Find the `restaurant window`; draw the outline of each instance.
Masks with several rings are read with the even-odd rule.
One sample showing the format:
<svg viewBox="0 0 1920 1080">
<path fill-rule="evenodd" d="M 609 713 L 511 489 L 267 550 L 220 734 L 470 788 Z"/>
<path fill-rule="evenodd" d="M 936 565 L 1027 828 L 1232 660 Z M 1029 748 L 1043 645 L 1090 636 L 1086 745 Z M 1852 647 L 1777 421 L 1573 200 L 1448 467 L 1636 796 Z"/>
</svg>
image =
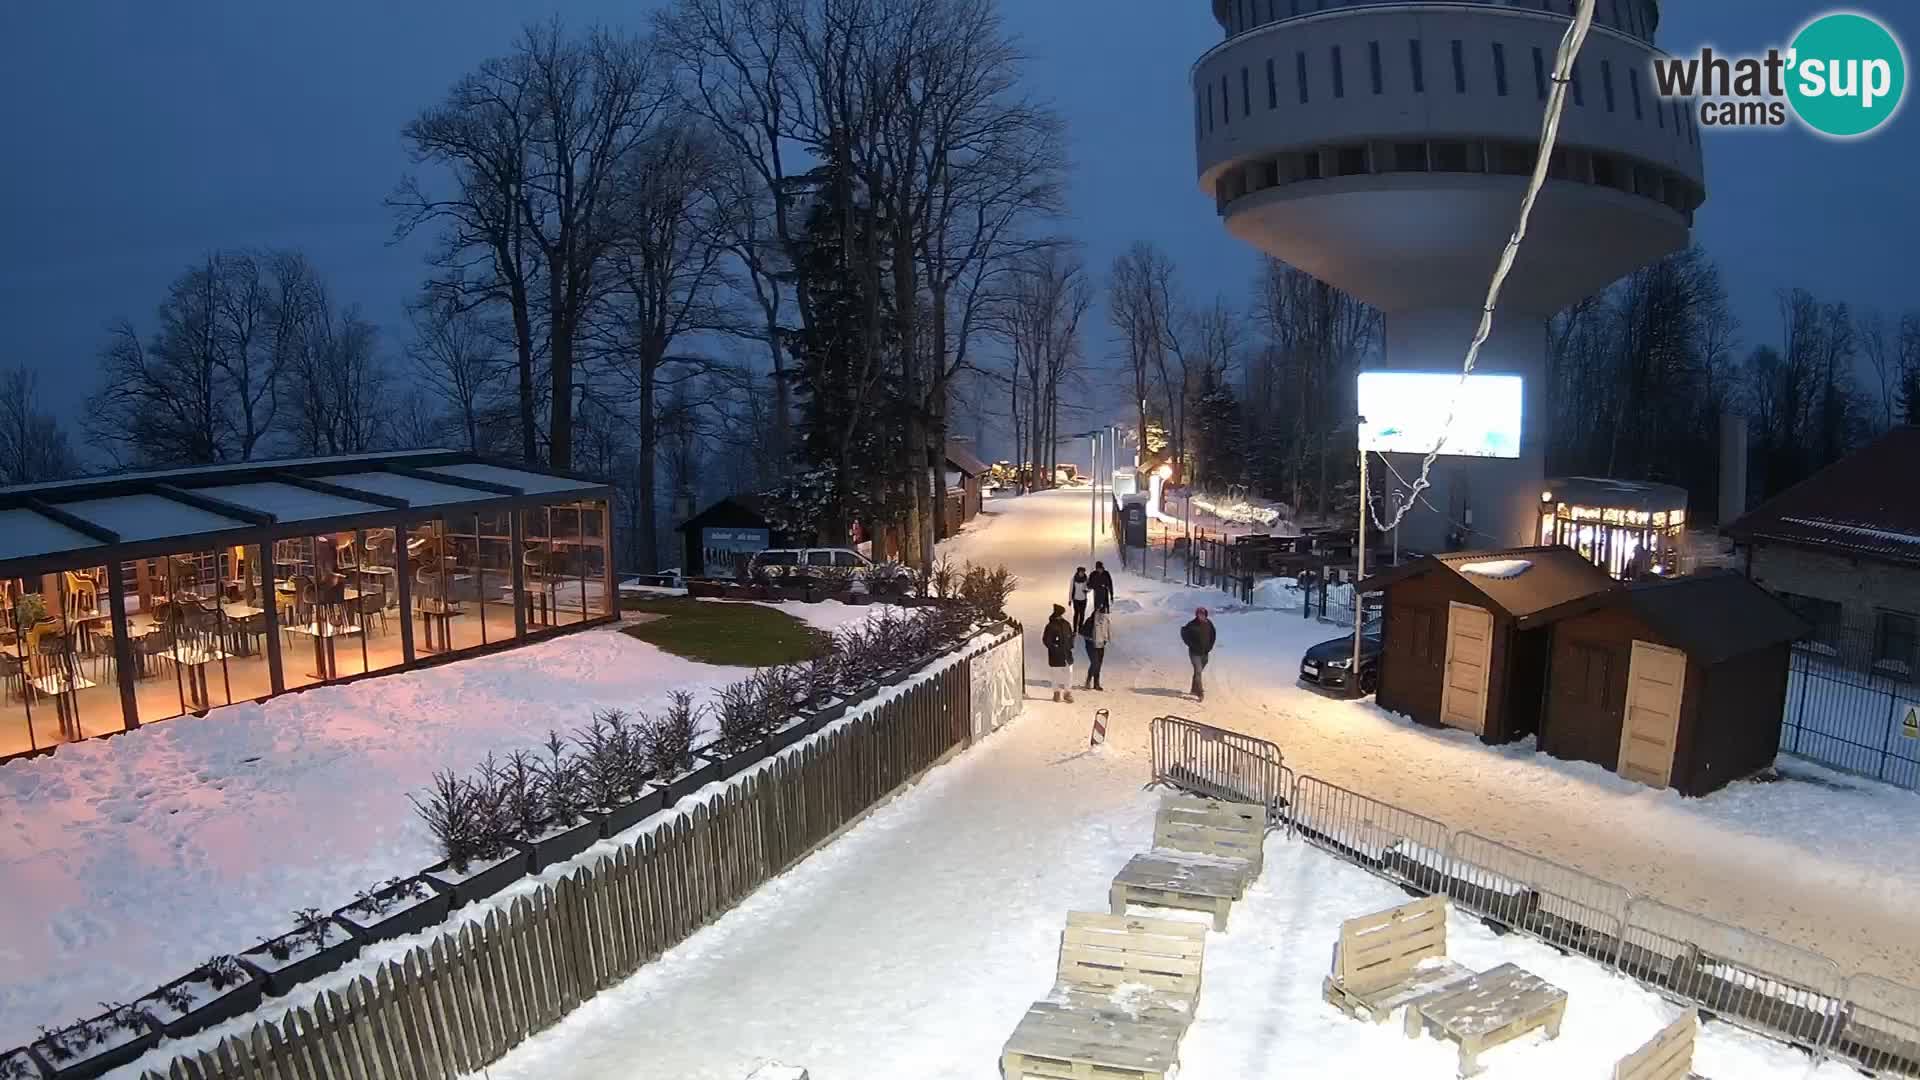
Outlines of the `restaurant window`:
<svg viewBox="0 0 1920 1080">
<path fill-rule="evenodd" d="M 1542 50 L 1536 46 L 1532 51 L 1537 97 L 1543 101 L 1547 99 L 1547 76 L 1545 60 Z"/>
<path fill-rule="evenodd" d="M 124 730 L 125 719 L 118 691 L 113 632 L 105 567 L 68 569 L 4 582 L 4 615 L 0 615 L 0 755 L 9 755 Z"/>
<path fill-rule="evenodd" d="M 1331 47 L 1330 58 L 1334 98 L 1344 98 L 1344 72 L 1341 49 L 1337 44 Z"/>
<path fill-rule="evenodd" d="M 281 638 L 283 684 L 289 688 L 333 681 L 366 672 L 368 643 L 364 610 L 369 598 L 385 588 L 384 578 L 362 571 L 363 554 L 357 532 L 346 531 L 276 540 L 276 600 Z"/>
<path fill-rule="evenodd" d="M 1306 53 L 1302 51 L 1296 53 L 1296 72 L 1298 97 L 1301 104 L 1309 103 L 1309 91 L 1307 61 Z"/>
<path fill-rule="evenodd" d="M 1369 56 L 1371 87 L 1373 95 L 1379 95 L 1383 93 L 1383 76 L 1380 46 L 1378 41 L 1369 42 Z"/>
<path fill-rule="evenodd" d="M 517 633 L 514 617 L 515 594 L 514 589 L 512 543 L 512 510 L 481 511 L 476 516 L 475 556 L 472 560 L 476 577 L 476 592 L 479 621 L 475 628 L 484 644 L 512 640 Z"/>
<path fill-rule="evenodd" d="M 142 724 L 205 711 L 251 696 L 264 696 L 272 691 L 264 657 L 264 609 L 247 601 L 258 589 L 249 589 L 247 578 L 257 562 L 257 548 L 227 547 L 182 552 L 136 562 L 127 588 L 128 630 L 133 658 L 136 711 Z"/>
<path fill-rule="evenodd" d="M 1278 100 L 1277 78 L 1274 59 L 1270 58 L 1265 61 L 1265 69 L 1267 86 L 1268 108 L 1272 109 L 1277 108 Z"/>
<path fill-rule="evenodd" d="M 1877 613 L 1873 668 L 1876 674 L 1887 675 L 1903 681 L 1912 681 L 1916 659 L 1916 643 L 1920 638 L 1920 622 L 1911 614 L 1884 611 Z"/>
<path fill-rule="evenodd" d="M 480 559 L 477 543 L 478 521 L 474 515 L 457 515 L 449 518 L 429 521 L 413 528 L 409 538 L 408 565 L 413 575 L 412 590 L 415 656 L 428 657 L 485 645 L 481 632 L 484 590 L 495 586 Z"/>
<path fill-rule="evenodd" d="M 1413 89 L 1417 93 L 1424 93 L 1424 76 L 1421 43 L 1418 39 L 1410 39 L 1409 46 L 1411 72 Z"/>
<path fill-rule="evenodd" d="M 1456 93 L 1465 94 L 1467 89 L 1464 56 L 1464 42 L 1460 39 L 1452 39 L 1451 44 L 1451 57 Z"/>
</svg>

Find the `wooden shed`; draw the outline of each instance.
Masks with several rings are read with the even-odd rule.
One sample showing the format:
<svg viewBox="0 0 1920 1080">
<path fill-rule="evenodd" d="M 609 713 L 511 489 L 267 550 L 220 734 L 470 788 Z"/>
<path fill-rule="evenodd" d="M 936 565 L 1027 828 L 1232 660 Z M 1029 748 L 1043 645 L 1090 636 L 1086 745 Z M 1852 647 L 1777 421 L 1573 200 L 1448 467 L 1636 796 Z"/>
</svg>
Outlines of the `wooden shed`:
<svg viewBox="0 0 1920 1080">
<path fill-rule="evenodd" d="M 972 452 L 967 444 L 959 440 L 948 440 L 945 446 L 945 483 L 948 526 L 954 528 L 972 519 L 982 510 L 982 481 L 991 471 L 989 466 Z"/>
<path fill-rule="evenodd" d="M 1384 621 L 1377 704 L 1426 724 L 1469 730 L 1491 744 L 1511 741 L 1538 732 L 1551 651 L 1551 611 L 1578 599 L 1622 588 L 1603 571 L 1571 549 L 1557 546 L 1456 553 L 1423 557 L 1359 582 L 1360 593 L 1384 592 Z"/>
<path fill-rule="evenodd" d="M 744 576 L 746 563 L 754 553 L 770 548 L 810 546 L 811 537 L 791 535 L 777 528 L 769 516 L 766 497 L 752 494 L 738 494 L 719 499 L 676 527 L 683 535 L 683 557 L 682 572 L 685 576 L 730 579 Z"/>
<path fill-rule="evenodd" d="M 1807 624 L 1767 592 L 1736 573 L 1721 573 L 1636 583 L 1618 591 L 1572 601 L 1553 612 L 1553 640 L 1548 703 L 1539 741 L 1541 749 L 1558 757 L 1593 762 L 1647 785 L 1699 796 L 1771 766 L 1778 750 L 1793 641 L 1807 633 Z"/>
</svg>

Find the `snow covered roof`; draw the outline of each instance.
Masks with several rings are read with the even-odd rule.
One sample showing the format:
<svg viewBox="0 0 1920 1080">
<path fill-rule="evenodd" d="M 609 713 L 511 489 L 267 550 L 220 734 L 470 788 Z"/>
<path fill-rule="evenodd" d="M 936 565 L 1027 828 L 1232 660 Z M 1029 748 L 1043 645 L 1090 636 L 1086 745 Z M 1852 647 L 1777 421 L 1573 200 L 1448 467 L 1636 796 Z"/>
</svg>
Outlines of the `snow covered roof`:
<svg viewBox="0 0 1920 1080">
<path fill-rule="evenodd" d="M 1742 542 L 1775 541 L 1831 549 L 1898 562 L 1920 564 L 1920 500 L 1912 497 L 1912 478 L 1920 468 L 1920 427 L 1896 427 L 1879 439 L 1772 498 L 1725 527 L 1724 532 Z"/>
<path fill-rule="evenodd" d="M 1754 650 L 1802 639 L 1811 628 L 1774 596 L 1736 572 L 1716 571 L 1708 573 L 1643 581 L 1568 602 L 1542 614 L 1545 621 L 1558 621 L 1603 608 L 1625 608 L 1666 644 L 1680 648 L 1697 661 L 1709 666 Z"/>
<path fill-rule="evenodd" d="M 255 542 L 299 534 L 306 528 L 329 530 L 391 524 L 421 515 L 408 511 L 452 504 L 533 505 L 571 499 L 610 499 L 610 486 L 590 479 L 488 461 L 456 451 L 434 450 L 381 454 L 283 460 L 90 477 L 61 482 L 0 488 L 0 577 L 24 576 L 70 567 L 191 550 L 219 543 Z"/>
<path fill-rule="evenodd" d="M 989 466 L 970 450 L 966 444 L 953 440 L 947 440 L 944 450 L 946 461 L 964 473 L 971 476 L 981 476 L 991 471 Z"/>
<path fill-rule="evenodd" d="M 1358 586 L 1361 593 L 1379 591 L 1409 578 L 1442 570 L 1453 574 L 1485 598 L 1489 605 L 1524 623 L 1538 623 L 1543 613 L 1574 600 L 1618 587 L 1618 583 L 1572 549 L 1561 546 L 1541 546 L 1502 550 L 1466 552 L 1424 557 L 1363 580 Z"/>
</svg>

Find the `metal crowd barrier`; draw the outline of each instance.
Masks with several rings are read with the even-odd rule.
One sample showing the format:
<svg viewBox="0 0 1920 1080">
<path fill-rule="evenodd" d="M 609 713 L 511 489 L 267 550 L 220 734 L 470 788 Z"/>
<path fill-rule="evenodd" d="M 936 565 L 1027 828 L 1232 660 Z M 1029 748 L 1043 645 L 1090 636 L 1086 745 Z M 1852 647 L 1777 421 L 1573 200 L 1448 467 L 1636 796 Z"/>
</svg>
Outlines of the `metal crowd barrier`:
<svg viewBox="0 0 1920 1080">
<path fill-rule="evenodd" d="M 1453 831 L 1438 821 L 1307 775 L 1293 776 L 1273 743 L 1176 717 L 1153 720 L 1154 781 L 1214 797 L 1266 802 L 1272 818 L 1311 843 L 1398 884 L 1423 892 L 1446 894 L 1465 910 L 1561 949 L 1590 956 L 1662 995 L 1754 1032 L 1804 1048 L 1817 1058 L 1843 1061 L 1875 1076 L 1920 1079 L 1920 990 L 1865 973 L 1846 976 L 1835 962 L 1819 954 L 1633 894 L 1621 886 L 1475 833 Z"/>
<path fill-rule="evenodd" d="M 1174 716 L 1161 716 L 1150 721 L 1153 779 L 1154 784 L 1167 784 L 1212 797 L 1267 806 L 1270 823 L 1278 820 L 1293 785 L 1292 772 L 1285 767 L 1279 747 L 1268 741 Z"/>
</svg>

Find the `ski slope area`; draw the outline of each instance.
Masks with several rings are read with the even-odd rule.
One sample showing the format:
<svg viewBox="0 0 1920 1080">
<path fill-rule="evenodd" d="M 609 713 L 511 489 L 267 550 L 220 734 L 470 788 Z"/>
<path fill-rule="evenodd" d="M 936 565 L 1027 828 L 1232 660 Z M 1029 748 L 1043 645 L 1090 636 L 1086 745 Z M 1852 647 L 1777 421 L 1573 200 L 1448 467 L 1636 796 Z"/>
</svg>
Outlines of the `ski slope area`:
<svg viewBox="0 0 1920 1080">
<path fill-rule="evenodd" d="M 1842 966 L 1912 984 L 1920 967 L 1920 944 L 1904 899 L 1920 887 L 1920 847 L 1911 825 L 1920 818 L 1920 794 L 1835 773 L 1783 757 L 1781 782 L 1736 784 L 1705 798 L 1688 799 L 1623 780 L 1601 767 L 1537 754 L 1531 741 L 1490 748 L 1466 733 L 1426 728 L 1362 702 L 1332 700 L 1296 684 L 1299 656 L 1310 644 L 1340 636 L 1342 629 L 1281 611 L 1240 607 L 1227 595 L 1120 573 L 1113 550 L 1096 552 L 1116 573 L 1113 635 L 1103 675 L 1106 692 L 1079 695 L 1079 724 L 1098 706 L 1142 729 L 1152 716 L 1171 713 L 1273 740 L 1295 770 L 1540 855 L 1650 897 L 1826 955 Z M 1013 612 L 1036 632 L 1053 602 L 1065 602 L 1073 567 L 1090 564 L 1085 493 L 1068 491 L 990 502 L 996 517 L 952 542 L 955 557 L 1009 565 L 1022 579 Z M 1214 613 L 1219 637 L 1203 705 L 1183 695 L 1191 675 L 1177 629 L 1201 603 Z M 1029 677 L 1045 674 L 1035 632 L 1029 632 Z"/>
<path fill-rule="evenodd" d="M 65 745 L 52 755 L 0 765 L 0 896 L 10 917 L 0 920 L 0 1050 L 27 1041 L 39 1025 L 54 1026 L 99 1012 L 99 1001 L 128 1001 L 219 953 L 239 951 L 289 927 L 297 908 L 337 908 L 377 881 L 418 872 L 441 857 L 409 800 L 440 769 L 469 770 L 489 754 L 535 749 L 551 729 L 569 735 L 601 707 L 637 712 L 658 708 L 676 688 L 706 699 L 745 670 L 688 662 L 612 629 L 601 628 L 494 654 L 345 685 L 328 686 L 153 724 L 119 737 Z M 877 609 L 829 603 L 785 605 L 785 609 L 822 629 L 833 629 Z"/>
<path fill-rule="evenodd" d="M 1001 1050 L 1026 1008 L 1052 987 L 1060 936 L 1068 911 L 1105 911 L 1109 881 L 1132 855 L 1149 847 L 1158 794 L 1141 790 L 1149 755 L 1145 721 L 1121 720 L 1101 751 L 1086 749 L 1086 708 L 1030 700 L 1022 717 L 909 790 L 686 942 L 486 1069 L 485 1080 L 738 1080 L 771 1061 L 805 1068 L 814 1080 L 993 1080 Z M 1222 933 L 1209 932 L 1199 1009 L 1180 1051 L 1183 1080 L 1260 1080 L 1285 1077 L 1453 1077 L 1456 1049 L 1433 1039 L 1407 1040 L 1397 1024 L 1373 1025 L 1347 1019 L 1319 998 L 1340 920 L 1405 902 L 1401 891 L 1300 842 L 1274 835 L 1268 839 L 1265 870 Z M 1675 1007 L 1600 967 L 1455 916 L 1450 927 L 1451 953 L 1472 968 L 1516 962 L 1571 993 L 1562 1037 L 1550 1043 L 1537 1034 L 1483 1056 L 1485 1080 L 1527 1080 L 1548 1075 L 1595 1076 L 1673 1018 Z M 1840 1080 L 1847 1071 L 1718 1024 L 1704 1030 L 1697 1065 L 1707 1075 L 1763 1080 Z"/>
</svg>

